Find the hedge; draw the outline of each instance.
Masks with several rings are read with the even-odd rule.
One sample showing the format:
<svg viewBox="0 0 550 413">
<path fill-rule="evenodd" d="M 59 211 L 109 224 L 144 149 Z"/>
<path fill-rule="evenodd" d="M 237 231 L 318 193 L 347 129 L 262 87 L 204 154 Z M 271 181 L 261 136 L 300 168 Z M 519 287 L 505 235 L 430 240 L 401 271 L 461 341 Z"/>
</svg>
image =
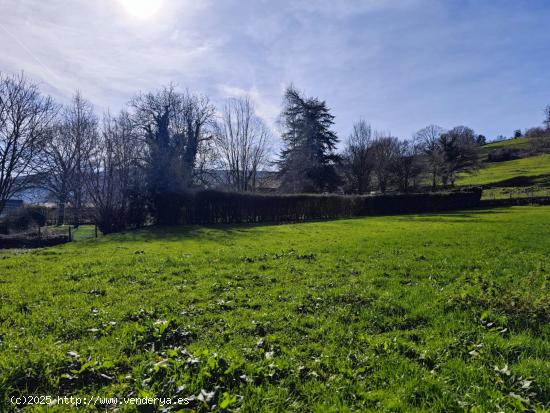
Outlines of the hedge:
<svg viewBox="0 0 550 413">
<path fill-rule="evenodd" d="M 437 193 L 404 194 L 368 196 L 314 195 L 303 194 L 293 195 L 271 195 L 214 191 L 210 190 L 184 194 L 171 194 L 157 197 L 154 201 L 156 222 L 160 224 L 225 224 L 269 222 L 273 223 L 346 218 L 358 216 L 428 212 L 478 207 L 481 196 L 481 189 L 475 188 L 461 191 Z"/>
</svg>

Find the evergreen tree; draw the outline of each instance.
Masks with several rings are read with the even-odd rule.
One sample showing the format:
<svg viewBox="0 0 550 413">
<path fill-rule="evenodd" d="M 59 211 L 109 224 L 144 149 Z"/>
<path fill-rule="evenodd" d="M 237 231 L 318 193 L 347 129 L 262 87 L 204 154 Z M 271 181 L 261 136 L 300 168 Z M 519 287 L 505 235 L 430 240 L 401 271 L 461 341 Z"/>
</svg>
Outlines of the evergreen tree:
<svg viewBox="0 0 550 413">
<path fill-rule="evenodd" d="M 280 118 L 285 131 L 282 137 L 285 146 L 281 153 L 279 163 L 282 190 L 289 192 L 315 192 L 334 191 L 340 183 L 340 178 L 337 173 L 335 166 L 341 160 L 335 151 L 338 138 L 331 128 L 334 123 L 334 117 L 330 112 L 325 102 L 314 98 L 307 98 L 301 95 L 292 85 L 285 92 L 285 106 Z"/>
</svg>

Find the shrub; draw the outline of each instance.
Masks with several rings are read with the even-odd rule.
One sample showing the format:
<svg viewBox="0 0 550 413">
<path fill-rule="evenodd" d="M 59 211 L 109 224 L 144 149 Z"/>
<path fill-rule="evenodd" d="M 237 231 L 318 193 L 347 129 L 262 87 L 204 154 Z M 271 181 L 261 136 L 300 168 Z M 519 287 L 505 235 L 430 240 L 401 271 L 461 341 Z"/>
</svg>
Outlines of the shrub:
<svg viewBox="0 0 550 413">
<path fill-rule="evenodd" d="M 114 207 L 108 207 L 100 208 L 96 211 L 95 222 L 100 230 L 105 234 L 117 232 L 130 228 L 134 228 L 143 226 L 147 217 L 146 198 L 138 194 L 130 196 L 129 204 L 125 207 L 118 206 Z"/>
<path fill-rule="evenodd" d="M 520 158 L 518 150 L 507 148 L 503 148 L 501 149 L 496 149 L 489 152 L 488 157 L 488 162 L 498 162 L 507 161 Z"/>
<path fill-rule="evenodd" d="M 145 224 L 147 217 L 148 210 L 147 207 L 147 198 L 143 194 L 138 191 L 132 191 L 129 195 L 129 201 L 126 214 L 126 225 L 132 228 L 141 227 Z"/>
<path fill-rule="evenodd" d="M 47 219 L 47 211 L 45 207 L 31 206 L 25 206 L 27 207 L 20 208 L 9 213 L 3 220 L 3 224 L 0 225 L 0 232 L 7 233 L 11 230 L 17 232 L 26 231 L 33 227 L 45 226 Z"/>
<path fill-rule="evenodd" d="M 547 137 L 534 137 L 530 138 L 529 142 L 529 146 L 532 153 L 538 154 L 545 153 L 549 153 L 550 151 L 550 136 L 545 136 Z"/>
<path fill-rule="evenodd" d="M 97 213 L 96 222 L 98 227 L 103 234 L 108 234 L 123 231 L 126 227 L 126 221 L 124 216 L 124 212 L 119 208 L 109 208 L 107 207 L 98 209 Z"/>
</svg>

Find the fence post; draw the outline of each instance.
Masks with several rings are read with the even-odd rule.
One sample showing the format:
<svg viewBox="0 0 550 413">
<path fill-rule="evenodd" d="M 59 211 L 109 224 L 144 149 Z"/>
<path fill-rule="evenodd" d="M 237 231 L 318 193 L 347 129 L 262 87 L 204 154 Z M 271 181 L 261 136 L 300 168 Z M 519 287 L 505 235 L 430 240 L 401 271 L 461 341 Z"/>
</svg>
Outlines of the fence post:
<svg viewBox="0 0 550 413">
<path fill-rule="evenodd" d="M 72 233 L 70 224 L 68 228 L 69 230 L 68 234 L 69 236 L 69 242 L 73 241 L 72 240 Z"/>
<path fill-rule="evenodd" d="M 95 225 L 95 229 L 94 227 L 95 234 L 95 238 L 99 237 L 98 236 L 98 228 L 96 223 Z"/>
</svg>

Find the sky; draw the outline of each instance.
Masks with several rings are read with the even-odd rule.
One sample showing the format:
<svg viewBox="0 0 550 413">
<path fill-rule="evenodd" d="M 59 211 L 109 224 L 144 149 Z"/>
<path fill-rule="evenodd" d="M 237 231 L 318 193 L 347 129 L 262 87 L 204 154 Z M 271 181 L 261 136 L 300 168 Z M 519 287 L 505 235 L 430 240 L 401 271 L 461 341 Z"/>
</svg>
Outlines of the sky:
<svg viewBox="0 0 550 413">
<path fill-rule="evenodd" d="M 356 121 L 363 118 L 375 128 L 408 139 L 417 130 L 431 123 L 447 128 L 463 124 L 492 139 L 500 135 L 511 136 L 515 129 L 541 125 L 544 107 L 550 103 L 550 0 L 538 0 L 222 0 L 0 0 L 0 71 L 6 73 L 24 73 L 38 83 L 43 91 L 65 104 L 77 89 L 101 111 L 118 111 L 139 91 L 150 91 L 173 82 L 181 88 L 208 96 L 220 108 L 226 98 L 247 95 L 253 100 L 259 115 L 276 131 L 285 86 L 293 84 L 307 95 L 325 100 L 335 116 L 335 129 L 341 140 L 346 139 Z"/>
</svg>

